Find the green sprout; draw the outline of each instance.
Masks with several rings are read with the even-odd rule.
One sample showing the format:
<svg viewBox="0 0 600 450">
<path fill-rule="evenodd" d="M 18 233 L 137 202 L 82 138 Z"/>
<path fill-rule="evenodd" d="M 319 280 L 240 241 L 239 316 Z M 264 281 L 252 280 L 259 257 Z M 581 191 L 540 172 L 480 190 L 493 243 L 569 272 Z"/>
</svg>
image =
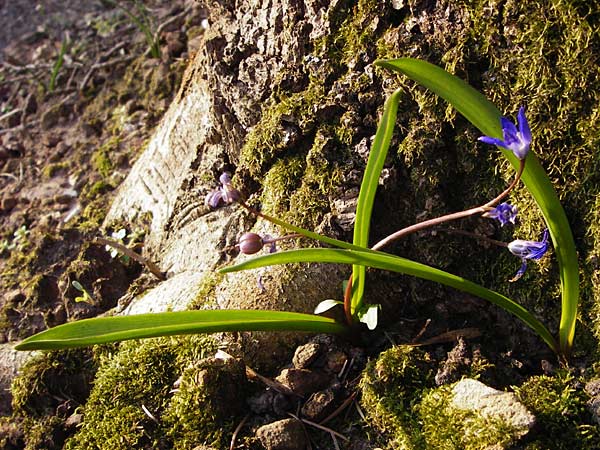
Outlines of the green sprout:
<svg viewBox="0 0 600 450">
<path fill-rule="evenodd" d="M 62 41 L 61 47 L 58 53 L 57 58 L 53 66 L 50 78 L 48 85 L 48 90 L 51 94 L 53 92 L 56 86 L 56 81 L 61 68 L 62 68 L 64 61 L 64 56 L 66 53 L 68 48 L 69 40 L 66 34 Z"/>
<path fill-rule="evenodd" d="M 499 306 L 519 319 L 536 333 L 563 360 L 568 359 L 573 343 L 578 296 L 578 266 L 573 237 L 564 212 L 550 181 L 533 153 L 528 151 L 528 128 L 519 114 L 519 130 L 499 113 L 497 108 L 482 95 L 463 81 L 438 67 L 417 59 L 403 58 L 376 62 L 378 66 L 400 72 L 441 96 L 483 133 L 488 141 L 499 146 L 516 171 L 515 179 L 501 194 L 483 205 L 421 222 L 396 232 L 379 242 L 372 249 L 368 248 L 369 231 L 375 193 L 394 130 L 399 99 L 398 90 L 388 98 L 371 149 L 358 199 L 353 243 L 343 242 L 293 225 L 250 208 L 243 200 L 226 173 L 220 177 L 221 186 L 208 194 L 206 200 L 207 206 L 214 207 L 236 202 L 256 215 L 297 234 L 325 243 L 336 248 L 314 248 L 283 251 L 260 256 L 220 270 L 226 273 L 279 264 L 303 262 L 340 263 L 352 266 L 352 275 L 345 288 L 344 302 L 330 298 L 317 306 L 317 312 L 322 312 L 342 302 L 346 315 L 346 324 L 315 314 L 293 313 L 280 311 L 234 310 L 172 312 L 134 316 L 88 319 L 55 327 L 28 338 L 15 347 L 20 350 L 68 348 L 130 339 L 181 334 L 233 331 L 290 331 L 350 333 L 357 322 L 365 322 L 370 330 L 376 327 L 379 306 L 366 304 L 363 297 L 366 267 L 396 272 L 436 282 L 479 297 Z M 558 341 L 535 316 L 514 300 L 454 274 L 381 251 L 390 242 L 427 227 L 469 216 L 478 215 L 499 219 L 503 225 L 514 220 L 515 208 L 501 202 L 521 180 L 534 198 L 542 211 L 559 263 L 562 293 L 562 313 Z M 545 253 L 547 242 L 517 241 L 508 244 L 500 243 L 522 259 L 537 259 Z M 259 244 L 264 245 L 265 239 L 261 238 Z"/>
<path fill-rule="evenodd" d="M 137 15 L 129 9 L 124 6 L 119 2 L 115 0 L 104 0 L 114 7 L 121 9 L 126 15 L 129 20 L 144 34 L 150 54 L 154 58 L 159 58 L 160 54 L 159 37 L 152 32 L 152 23 L 148 12 L 143 3 L 138 0 L 134 0 L 134 5 L 137 10 Z"/>
<path fill-rule="evenodd" d="M 93 303 L 93 298 L 85 288 L 76 280 L 75 280 L 71 282 L 72 286 L 77 290 L 82 293 L 82 295 L 75 298 L 75 302 Z"/>
</svg>

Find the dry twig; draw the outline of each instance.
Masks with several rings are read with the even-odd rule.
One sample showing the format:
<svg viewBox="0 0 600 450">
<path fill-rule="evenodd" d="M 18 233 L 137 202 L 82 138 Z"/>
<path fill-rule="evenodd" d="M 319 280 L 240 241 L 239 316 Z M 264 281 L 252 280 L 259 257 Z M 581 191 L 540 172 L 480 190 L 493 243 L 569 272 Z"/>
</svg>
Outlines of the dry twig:
<svg viewBox="0 0 600 450">
<path fill-rule="evenodd" d="M 118 242 L 106 238 L 100 237 L 96 237 L 93 242 L 99 244 L 103 245 L 107 245 L 116 249 L 116 250 L 146 266 L 151 273 L 160 280 L 163 281 L 166 279 L 165 274 L 159 269 L 157 265 L 147 258 L 140 255 L 124 245 Z"/>
</svg>

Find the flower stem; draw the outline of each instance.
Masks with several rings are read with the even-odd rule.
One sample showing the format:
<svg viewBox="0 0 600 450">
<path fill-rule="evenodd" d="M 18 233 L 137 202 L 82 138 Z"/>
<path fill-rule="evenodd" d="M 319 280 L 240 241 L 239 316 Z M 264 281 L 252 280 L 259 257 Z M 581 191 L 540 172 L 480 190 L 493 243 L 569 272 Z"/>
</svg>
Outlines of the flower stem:
<svg viewBox="0 0 600 450">
<path fill-rule="evenodd" d="M 474 233 L 466 231 L 453 228 L 441 228 L 436 231 L 448 232 L 448 233 L 461 235 L 474 238 L 481 241 L 494 245 L 507 248 L 508 246 L 507 242 L 500 241 L 493 239 Z"/>
<path fill-rule="evenodd" d="M 443 223 L 478 214 L 482 214 L 488 211 L 503 199 L 515 188 L 519 181 L 523 172 L 525 165 L 525 160 L 520 160 L 520 164 L 519 169 L 513 181 L 503 192 L 493 199 L 483 205 L 431 219 L 415 224 L 397 231 L 376 243 L 372 248 L 374 250 L 379 250 L 394 241 L 410 234 L 430 227 L 439 225 Z"/>
</svg>

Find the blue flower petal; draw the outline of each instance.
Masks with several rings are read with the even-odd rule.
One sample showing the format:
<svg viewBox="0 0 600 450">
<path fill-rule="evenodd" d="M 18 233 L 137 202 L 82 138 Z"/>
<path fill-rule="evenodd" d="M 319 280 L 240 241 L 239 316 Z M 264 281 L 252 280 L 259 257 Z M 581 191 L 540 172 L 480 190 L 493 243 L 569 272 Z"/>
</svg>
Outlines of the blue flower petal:
<svg viewBox="0 0 600 450">
<path fill-rule="evenodd" d="M 501 125 L 504 133 L 505 141 L 507 137 L 513 138 L 512 139 L 512 140 L 516 139 L 516 138 L 518 131 L 516 127 L 513 122 L 508 119 L 502 116 L 501 121 Z"/>
<path fill-rule="evenodd" d="M 504 141 L 500 140 L 501 139 L 494 138 L 487 136 L 482 136 L 477 139 L 480 141 L 487 144 L 500 146 L 504 148 L 508 148 Z"/>
<path fill-rule="evenodd" d="M 520 268 L 512 279 L 509 280 L 509 282 L 514 282 L 518 280 L 522 277 L 525 272 L 527 268 L 527 263 L 526 259 L 522 259 L 522 264 Z"/>
<path fill-rule="evenodd" d="M 528 122 L 525 116 L 525 111 L 524 107 L 520 107 L 518 115 L 518 119 L 519 131 L 524 142 L 525 142 L 529 145 L 532 139 L 531 133 Z"/>
</svg>

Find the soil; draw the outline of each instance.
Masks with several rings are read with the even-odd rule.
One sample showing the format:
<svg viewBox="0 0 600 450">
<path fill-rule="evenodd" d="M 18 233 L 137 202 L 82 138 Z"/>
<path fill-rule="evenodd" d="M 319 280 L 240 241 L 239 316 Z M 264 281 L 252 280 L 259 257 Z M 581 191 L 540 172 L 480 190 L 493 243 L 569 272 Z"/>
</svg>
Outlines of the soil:
<svg viewBox="0 0 600 450">
<path fill-rule="evenodd" d="M 48 326 L 63 323 L 70 317 L 89 317 L 112 308 L 140 272 L 138 264 L 113 256 L 104 246 L 92 243 L 93 238 L 119 230 L 98 231 L 112 192 L 126 175 L 175 92 L 171 85 L 155 86 L 150 83 L 156 73 L 169 72 L 168 81 L 179 79 L 188 56 L 184 19 L 184 2 L 146 2 L 146 16 L 154 28 L 161 26 L 160 59 L 147 54 L 148 44 L 143 35 L 121 9 L 113 7 L 111 2 L 44 1 L 3 2 L 0 11 L 0 44 L 3 48 L 0 70 L 0 212 L 0 307 L 4 319 L 0 340 L 11 341 L 30 335 Z M 73 286 L 74 280 L 87 292 L 92 301 L 77 301 L 85 294 Z M 58 63 L 63 42 L 66 46 L 62 62 Z M 144 231 L 139 230 L 134 239 L 141 240 Z"/>
</svg>

